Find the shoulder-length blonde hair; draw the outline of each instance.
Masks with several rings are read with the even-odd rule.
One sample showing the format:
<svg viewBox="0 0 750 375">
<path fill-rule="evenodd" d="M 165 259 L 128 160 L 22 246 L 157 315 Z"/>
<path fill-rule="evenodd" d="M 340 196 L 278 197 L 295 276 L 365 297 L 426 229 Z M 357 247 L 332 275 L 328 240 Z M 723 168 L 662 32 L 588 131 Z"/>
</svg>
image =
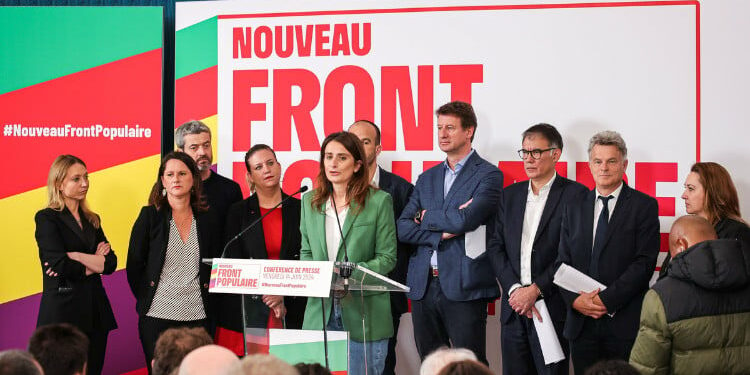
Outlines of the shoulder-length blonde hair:
<svg viewBox="0 0 750 375">
<path fill-rule="evenodd" d="M 347 200 L 356 202 L 356 205 L 352 206 L 353 212 L 357 213 L 364 209 L 365 204 L 370 188 L 369 174 L 365 160 L 365 154 L 363 146 L 358 137 L 348 132 L 337 132 L 327 136 L 321 146 L 319 165 L 319 172 L 316 179 L 317 186 L 313 192 L 312 206 L 322 212 L 324 205 L 331 195 L 330 182 L 326 176 L 324 163 L 326 146 L 333 141 L 340 143 L 352 156 L 355 163 L 359 163 L 360 167 L 358 171 L 354 173 L 347 187 Z"/>
<path fill-rule="evenodd" d="M 60 187 L 67 175 L 69 169 L 74 165 L 79 164 L 86 168 L 85 163 L 79 158 L 74 155 L 59 155 L 53 162 L 50 168 L 48 176 L 47 187 L 48 198 L 47 207 L 61 212 L 65 207 L 65 202 Z M 100 227 L 100 219 L 98 215 L 89 209 L 85 198 L 80 201 L 79 207 L 83 212 L 86 219 L 97 229 Z"/>
</svg>

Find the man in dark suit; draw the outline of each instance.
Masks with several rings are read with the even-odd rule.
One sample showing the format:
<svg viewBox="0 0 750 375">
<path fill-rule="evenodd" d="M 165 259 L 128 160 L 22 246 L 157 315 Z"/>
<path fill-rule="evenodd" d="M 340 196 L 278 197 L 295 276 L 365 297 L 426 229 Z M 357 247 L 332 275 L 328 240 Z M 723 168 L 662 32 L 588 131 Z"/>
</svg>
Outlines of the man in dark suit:
<svg viewBox="0 0 750 375">
<path fill-rule="evenodd" d="M 358 120 L 351 125 L 348 131 L 354 134 L 362 141 L 366 155 L 370 181 L 373 186 L 377 187 L 391 195 L 393 202 L 394 217 L 399 218 L 413 190 L 413 185 L 401 177 L 383 169 L 376 163 L 382 149 L 380 142 L 381 138 L 379 127 L 369 120 Z M 399 292 L 392 292 L 390 296 L 394 330 L 394 334 L 389 341 L 387 357 L 386 356 L 384 375 L 395 374 L 396 356 L 395 349 L 401 315 L 408 311 L 408 304 L 405 293 Z M 399 241 L 397 245 L 397 260 L 395 268 L 388 276 L 392 279 L 402 284 L 406 283 L 406 277 L 409 257 L 413 251 L 413 246 Z"/>
<path fill-rule="evenodd" d="M 522 147 L 518 152 L 524 163 L 524 168 L 529 180 L 513 184 L 505 189 L 488 245 L 497 277 L 504 291 L 501 300 L 501 344 L 503 360 L 503 374 L 568 374 L 568 361 L 545 365 L 538 336 L 533 321 L 539 314 L 534 305 L 539 298 L 544 300 L 567 358 L 568 345 L 562 334 L 565 317 L 565 306 L 558 289 L 553 283 L 553 278 L 558 251 L 563 207 L 572 197 L 588 190 L 583 185 L 555 174 L 555 164 L 560 158 L 563 147 L 562 137 L 554 126 L 547 124 L 536 124 L 522 134 Z"/>
<path fill-rule="evenodd" d="M 502 174 L 498 168 L 480 157 L 471 146 L 477 126 L 476 116 L 471 105 L 463 102 L 452 102 L 442 106 L 436 111 L 439 147 L 447 156 L 446 161 L 431 168 L 420 175 L 414 190 L 398 221 L 398 234 L 401 241 L 417 245 L 417 249 L 409 261 L 407 284 L 411 289 L 407 296 L 412 302 L 412 315 L 416 345 L 421 359 L 443 345 L 471 349 L 482 362 L 487 363 L 485 350 L 486 334 L 487 303 L 500 295 L 486 248 L 486 225 L 493 221 L 502 191 Z"/>
<path fill-rule="evenodd" d="M 568 308 L 564 332 L 571 345 L 571 356 L 576 374 L 583 374 L 585 369 L 602 359 L 615 359 L 628 360 L 632 346 L 637 335 L 642 302 L 653 274 L 659 249 L 659 228 L 657 200 L 629 187 L 622 179 L 628 164 L 626 144 L 618 132 L 604 131 L 594 135 L 589 142 L 589 166 L 596 185 L 594 190 L 579 195 L 566 206 L 563 218 L 558 260 L 558 264 L 565 263 L 592 277 L 607 287 L 603 290 L 583 291 L 576 293 L 561 291 Z"/>
</svg>

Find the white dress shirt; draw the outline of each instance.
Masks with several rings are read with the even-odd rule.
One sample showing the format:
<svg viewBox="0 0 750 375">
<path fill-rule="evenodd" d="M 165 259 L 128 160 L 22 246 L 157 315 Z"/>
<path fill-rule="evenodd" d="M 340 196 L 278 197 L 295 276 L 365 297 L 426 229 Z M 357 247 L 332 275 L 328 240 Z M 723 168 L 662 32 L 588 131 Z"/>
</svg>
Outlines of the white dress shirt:
<svg viewBox="0 0 750 375">
<path fill-rule="evenodd" d="M 325 213 L 325 225 L 326 245 L 328 253 L 328 257 L 329 261 L 336 261 L 341 239 L 341 232 L 340 232 L 336 217 L 336 213 L 331 202 L 332 196 L 326 204 Z M 338 215 L 342 229 L 348 213 L 349 206 L 346 206 Z"/>
<path fill-rule="evenodd" d="M 603 207 L 603 201 L 598 197 L 603 196 L 597 189 L 595 195 L 594 218 L 593 226 L 592 243 L 592 252 L 593 250 L 593 245 L 595 242 L 596 231 L 598 224 L 599 217 Z M 608 195 L 614 197 L 608 200 L 609 217 L 608 220 L 611 219 L 616 203 L 623 187 L 623 183 L 621 182 L 618 188 Z"/>
<path fill-rule="evenodd" d="M 375 168 L 375 172 L 371 181 L 371 185 L 376 188 L 379 188 L 380 173 L 379 171 L 380 169 L 378 165 L 376 163 Z"/>
</svg>

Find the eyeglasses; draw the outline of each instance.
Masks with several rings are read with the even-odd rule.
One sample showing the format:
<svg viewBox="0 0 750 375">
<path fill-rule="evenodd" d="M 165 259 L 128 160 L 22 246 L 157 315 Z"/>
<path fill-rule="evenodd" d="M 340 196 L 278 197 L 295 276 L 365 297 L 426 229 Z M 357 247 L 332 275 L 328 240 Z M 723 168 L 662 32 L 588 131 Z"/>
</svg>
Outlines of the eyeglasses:
<svg viewBox="0 0 750 375">
<path fill-rule="evenodd" d="M 518 154 L 521 159 L 525 159 L 526 157 L 530 155 L 533 159 L 540 159 L 543 153 L 547 151 L 550 151 L 558 148 L 554 147 L 550 147 L 552 148 L 542 149 L 538 149 L 528 150 L 522 149 L 518 150 Z"/>
</svg>

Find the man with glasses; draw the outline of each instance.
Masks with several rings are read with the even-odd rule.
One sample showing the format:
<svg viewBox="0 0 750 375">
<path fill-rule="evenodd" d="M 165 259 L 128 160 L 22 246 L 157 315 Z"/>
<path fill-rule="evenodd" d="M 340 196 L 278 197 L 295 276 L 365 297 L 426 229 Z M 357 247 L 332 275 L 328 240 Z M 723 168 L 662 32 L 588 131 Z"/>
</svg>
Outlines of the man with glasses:
<svg viewBox="0 0 750 375">
<path fill-rule="evenodd" d="M 492 222 L 502 191 L 502 174 L 498 168 L 480 157 L 471 146 L 478 124 L 473 108 L 469 103 L 455 101 L 443 105 L 436 111 L 439 148 L 446 153 L 446 160 L 421 174 L 407 204 L 398 220 L 398 236 L 401 241 L 417 245 L 417 249 L 410 258 L 406 283 L 411 289 L 407 296 L 412 302 L 412 317 L 416 344 L 421 359 L 442 346 L 462 347 L 473 351 L 481 362 L 487 363 L 485 348 L 486 336 L 487 303 L 500 295 L 486 251 L 486 225 Z"/>
<path fill-rule="evenodd" d="M 522 135 L 522 147 L 518 152 L 529 180 L 516 183 L 505 188 L 488 246 L 497 278 L 500 282 L 504 292 L 501 298 L 501 345 L 503 358 L 512 359 L 503 361 L 503 374 L 568 374 L 568 361 L 545 365 L 538 337 L 533 320 L 540 316 L 534 305 L 538 299 L 543 299 L 548 309 L 564 352 L 568 355 L 568 345 L 562 334 L 566 309 L 558 289 L 553 283 L 554 267 L 558 252 L 563 206 L 576 195 L 587 191 L 586 187 L 556 174 L 555 166 L 561 155 L 563 147 L 562 137 L 554 126 L 542 123 L 529 127 Z"/>
</svg>

